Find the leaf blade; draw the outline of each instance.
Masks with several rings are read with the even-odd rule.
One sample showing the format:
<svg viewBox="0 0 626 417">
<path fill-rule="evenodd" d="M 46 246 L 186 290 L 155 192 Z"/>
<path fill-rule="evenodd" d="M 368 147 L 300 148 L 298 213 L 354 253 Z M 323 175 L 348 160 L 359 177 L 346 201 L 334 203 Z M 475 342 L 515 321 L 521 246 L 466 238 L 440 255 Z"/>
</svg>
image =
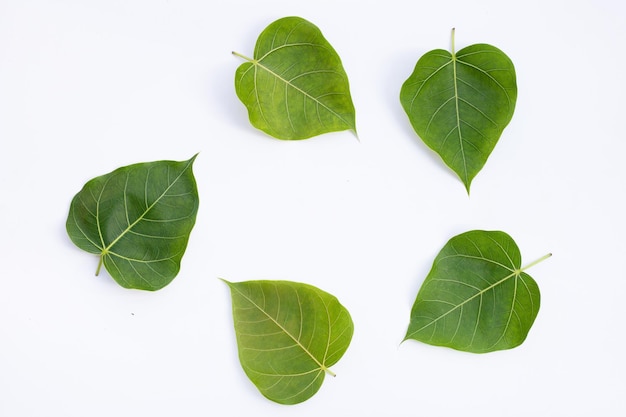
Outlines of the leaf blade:
<svg viewBox="0 0 626 417">
<path fill-rule="evenodd" d="M 520 345 L 526 338 L 538 313 L 540 305 L 540 293 L 537 284 L 521 267 L 521 255 L 515 242 L 504 232 L 475 230 L 453 237 L 442 249 L 435 259 L 432 268 L 419 291 L 411 312 L 411 319 L 404 340 L 413 339 L 426 343 L 474 353 L 482 353 L 513 348 Z"/>
<path fill-rule="evenodd" d="M 71 202 L 66 227 L 70 239 L 82 250 L 101 255 L 101 262 L 113 278 L 123 287 L 155 291 L 164 287 L 178 274 L 182 257 L 186 249 L 190 233 L 194 226 L 199 203 L 197 188 L 192 168 L 196 155 L 186 161 L 159 161 L 129 165 L 88 181 Z"/>
<path fill-rule="evenodd" d="M 335 297 L 313 286 L 287 281 L 251 281 L 236 283 L 225 282 L 231 290 L 234 322 L 240 361 L 245 373 L 266 398 L 282 404 L 295 404 L 307 400 L 317 392 L 322 384 L 326 373 L 333 375 L 329 368 L 341 358 L 347 349 L 353 333 L 353 324 L 348 312 Z"/>
<path fill-rule="evenodd" d="M 486 44 L 474 44 L 455 53 L 439 49 L 428 52 L 419 59 L 412 73 L 402 86 L 400 94 L 400 101 L 415 131 L 425 144 L 439 155 L 447 166 L 454 171 L 464 184 L 468 193 L 473 179 L 483 167 L 513 115 L 517 97 L 515 68 L 509 57 L 496 47 Z"/>
<path fill-rule="evenodd" d="M 285 140 L 296 140 L 305 139 L 325 133 L 344 130 L 356 131 L 354 106 L 350 94 L 348 79 L 339 56 L 317 27 L 304 19 L 297 17 L 285 17 L 270 24 L 260 35 L 257 41 L 253 59 L 246 58 L 239 54 L 235 54 L 249 61 L 237 67 L 235 78 L 235 87 L 237 95 L 248 110 L 250 122 L 257 128 L 274 137 Z"/>
</svg>

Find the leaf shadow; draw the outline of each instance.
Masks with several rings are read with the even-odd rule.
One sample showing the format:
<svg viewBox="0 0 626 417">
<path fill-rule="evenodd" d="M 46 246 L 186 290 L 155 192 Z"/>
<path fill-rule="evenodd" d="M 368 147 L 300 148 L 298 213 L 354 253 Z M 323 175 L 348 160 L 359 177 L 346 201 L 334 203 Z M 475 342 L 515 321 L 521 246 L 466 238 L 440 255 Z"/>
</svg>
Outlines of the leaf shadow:
<svg viewBox="0 0 626 417">
<path fill-rule="evenodd" d="M 217 109 L 226 120 L 231 124 L 235 126 L 240 126 L 244 123 L 249 123 L 245 107 L 238 99 L 235 91 L 234 82 L 234 77 L 236 69 L 239 64 L 234 57 L 228 57 L 233 59 L 232 65 L 231 63 L 219 66 L 213 70 L 215 76 L 210 77 L 210 82 L 208 83 L 206 92 L 207 100 L 218 100 L 215 102 L 220 103 Z M 226 82 L 223 80 L 230 80 L 230 82 Z"/>
</svg>

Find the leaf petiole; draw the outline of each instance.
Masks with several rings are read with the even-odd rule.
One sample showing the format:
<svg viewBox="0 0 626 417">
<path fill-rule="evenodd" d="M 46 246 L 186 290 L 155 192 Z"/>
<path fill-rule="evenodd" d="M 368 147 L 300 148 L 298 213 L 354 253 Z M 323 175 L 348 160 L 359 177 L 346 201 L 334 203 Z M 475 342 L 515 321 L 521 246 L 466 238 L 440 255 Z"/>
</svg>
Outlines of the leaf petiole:
<svg viewBox="0 0 626 417">
<path fill-rule="evenodd" d="M 517 271 L 519 273 L 525 271 L 525 270 L 530 268 L 551 257 L 552 255 L 552 253 L 548 253 L 542 257 L 528 264 Z"/>
<path fill-rule="evenodd" d="M 451 53 L 452 57 L 455 57 L 455 28 L 452 28 L 451 33 Z"/>
<path fill-rule="evenodd" d="M 99 260 L 97 268 L 95 274 L 95 276 L 98 276 L 103 263 L 104 253 L 99 257 Z"/>
<path fill-rule="evenodd" d="M 257 60 L 253 59 L 239 53 L 238 52 L 232 51 L 232 54 L 245 60 L 256 64 Z"/>
<path fill-rule="evenodd" d="M 336 377 L 336 374 L 328 368 L 324 366 L 323 365 L 322 369 L 331 376 L 334 377 Z"/>
</svg>

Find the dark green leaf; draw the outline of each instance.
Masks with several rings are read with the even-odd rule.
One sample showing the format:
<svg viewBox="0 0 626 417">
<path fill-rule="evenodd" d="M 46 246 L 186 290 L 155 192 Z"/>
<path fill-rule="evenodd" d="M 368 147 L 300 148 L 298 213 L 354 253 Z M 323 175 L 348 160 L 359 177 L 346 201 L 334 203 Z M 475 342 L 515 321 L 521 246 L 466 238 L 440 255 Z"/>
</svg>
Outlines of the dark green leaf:
<svg viewBox="0 0 626 417">
<path fill-rule="evenodd" d="M 412 74 L 401 87 L 400 100 L 415 131 L 428 146 L 440 155 L 444 162 L 460 177 L 468 192 L 473 179 L 483 167 L 505 128 L 512 118 L 517 96 L 516 75 L 512 61 L 498 48 L 485 44 L 474 44 L 455 53 L 453 37 L 452 53 L 444 50 L 432 50 L 419 59 Z"/>
<path fill-rule="evenodd" d="M 549 255 L 522 268 L 520 251 L 510 235 L 499 231 L 477 231 L 465 232 L 451 239 L 438 254 L 429 273 L 419 291 L 411 312 L 411 318 L 405 339 L 413 339 L 434 345 L 444 346 L 468 352 L 481 353 L 513 348 L 521 344 L 525 339 L 538 313 L 540 305 L 540 293 L 536 282 L 524 271 Z"/>
<path fill-rule="evenodd" d="M 356 131 L 355 122 L 355 112 L 350 93 L 348 79 L 338 55 L 315 25 L 299 17 L 287 17 L 278 20 L 268 26 L 258 38 L 254 53 L 254 58 L 249 58 L 234 52 L 234 54 L 248 60 L 236 70 L 235 83 L 236 93 L 248 110 L 250 122 L 257 128 L 276 138 L 290 140 L 303 139 L 329 132 L 347 130 Z"/>
<path fill-rule="evenodd" d="M 326 374 L 335 375 L 328 369 L 341 358 L 349 346 L 353 332 L 353 323 L 348 312 L 335 297 L 317 288 L 306 284 L 284 281 L 249 281 L 240 283 L 227 283 L 231 289 L 234 323 L 241 365 L 249 378 L 267 399 L 283 404 L 295 404 L 307 400 L 319 390 Z"/>
<path fill-rule="evenodd" d="M 130 165 L 90 180 L 72 200 L 66 226 L 70 238 L 81 249 L 101 256 L 96 275 L 102 263 L 113 278 L 123 287 L 147 290 L 158 290 L 171 282 L 180 270 L 180 263 L 196 218 L 199 202 L 196 184 L 192 171 L 195 156 L 186 162 L 160 161 Z"/>
</svg>

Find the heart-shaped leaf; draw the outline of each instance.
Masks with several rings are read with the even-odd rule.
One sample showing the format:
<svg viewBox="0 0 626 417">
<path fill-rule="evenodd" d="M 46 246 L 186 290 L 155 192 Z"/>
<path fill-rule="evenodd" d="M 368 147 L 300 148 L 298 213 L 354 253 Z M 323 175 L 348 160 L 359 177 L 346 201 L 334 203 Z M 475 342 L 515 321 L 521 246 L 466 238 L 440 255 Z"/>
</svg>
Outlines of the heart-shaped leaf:
<svg viewBox="0 0 626 417">
<path fill-rule="evenodd" d="M 195 179 L 192 172 L 192 165 L 196 156 L 187 161 L 161 161 L 135 164 L 120 168 L 110 173 L 90 180 L 72 200 L 66 226 L 70 238 L 78 247 L 88 252 L 100 255 L 96 276 L 102 263 L 113 278 L 123 287 L 147 290 L 158 290 L 171 282 L 179 272 L 181 260 L 186 248 L 190 234 L 195 222 L 199 201 Z"/>
<path fill-rule="evenodd" d="M 452 53 L 439 49 L 428 52 L 419 59 L 413 72 L 401 87 L 400 100 L 414 129 L 428 147 L 438 153 L 445 163 L 460 177 L 468 192 L 473 179 L 483 167 L 505 128 L 513 116 L 517 95 L 516 75 L 512 61 L 498 48 L 485 44 L 474 44 L 455 53 L 453 32 Z"/>
<path fill-rule="evenodd" d="M 429 344 L 448 347 L 468 352 L 481 353 L 513 348 L 521 344 L 526 338 L 540 308 L 540 293 L 536 282 L 523 271 L 551 255 L 544 257 L 522 268 L 520 251 L 510 235 L 499 231 L 481 231 L 477 230 L 464 233 L 450 239 L 437 256 L 429 273 L 419 291 L 411 312 L 411 319 L 405 338 L 418 340 Z"/>
<path fill-rule="evenodd" d="M 334 296 L 310 285 L 286 281 L 252 281 L 235 283 L 226 282 L 231 289 L 233 316 L 240 361 L 246 374 L 264 396 L 273 401 L 283 404 L 294 404 L 302 402 L 313 396 L 321 387 L 326 373 L 335 376 L 328 368 L 341 358 L 349 346 L 353 332 L 353 323 L 349 313 Z"/>
<path fill-rule="evenodd" d="M 248 110 L 250 122 L 257 128 L 276 138 L 288 140 L 304 139 L 321 134 L 335 131 L 350 130 L 356 131 L 355 122 L 355 112 L 350 93 L 348 80 L 339 56 L 315 25 L 299 17 L 286 17 L 273 22 L 262 32 L 257 41 L 253 58 L 249 58 L 237 53 L 232 53 L 249 61 L 238 67 L 235 78 L 236 93 Z"/>
</svg>

